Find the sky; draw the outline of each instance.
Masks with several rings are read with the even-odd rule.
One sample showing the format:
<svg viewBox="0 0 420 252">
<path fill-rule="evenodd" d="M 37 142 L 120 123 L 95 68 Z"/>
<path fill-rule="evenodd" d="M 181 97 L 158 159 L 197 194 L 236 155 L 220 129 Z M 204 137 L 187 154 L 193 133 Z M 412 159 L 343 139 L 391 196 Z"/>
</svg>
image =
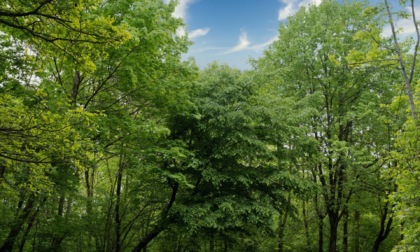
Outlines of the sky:
<svg viewBox="0 0 420 252">
<path fill-rule="evenodd" d="M 186 59 L 190 57 L 194 57 L 197 64 L 200 68 L 205 68 L 210 62 L 217 61 L 243 70 L 250 69 L 248 62 L 249 58 L 258 58 L 262 56 L 264 49 L 277 38 L 279 23 L 287 21 L 287 17 L 295 12 L 302 6 L 312 4 L 318 5 L 323 0 L 180 0 L 172 16 L 183 19 L 186 25 L 185 29 L 178 30 L 179 36 L 188 32 L 189 37 L 193 44 L 189 49 L 189 52 L 183 56 Z M 408 35 L 414 32 L 414 26 L 410 26 L 410 22 L 406 22 L 400 21 L 397 25 L 404 28 L 403 34 Z M 388 35 L 392 34 L 389 27 L 385 27 L 383 34 Z M 389 0 L 390 4 L 397 0 Z M 420 10 L 420 6 L 416 9 Z"/>
</svg>

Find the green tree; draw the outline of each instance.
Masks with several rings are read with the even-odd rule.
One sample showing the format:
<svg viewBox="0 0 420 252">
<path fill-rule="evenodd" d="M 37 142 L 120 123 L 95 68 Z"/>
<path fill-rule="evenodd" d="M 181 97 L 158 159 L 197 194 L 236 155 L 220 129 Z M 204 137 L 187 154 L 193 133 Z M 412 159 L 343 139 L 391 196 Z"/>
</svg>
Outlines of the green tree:
<svg viewBox="0 0 420 252">
<path fill-rule="evenodd" d="M 392 37 L 396 55 L 399 65 L 398 69 L 402 77 L 402 83 L 404 83 L 405 98 L 395 96 L 393 109 L 394 111 L 401 107 L 405 108 L 406 106 L 401 106 L 402 102 L 408 103 L 411 115 L 405 114 L 400 115 L 400 119 L 405 121 L 404 125 L 395 131 L 395 135 L 397 143 L 397 148 L 393 154 L 395 166 L 388 175 L 395 179 L 398 190 L 390 197 L 390 201 L 395 205 L 397 219 L 401 226 L 402 238 L 400 243 L 395 247 L 394 251 L 415 251 L 419 249 L 418 235 L 419 231 L 419 227 L 417 217 L 419 212 L 417 191 L 419 186 L 418 175 L 419 160 L 418 156 L 419 142 L 418 131 L 419 133 L 418 114 L 418 68 L 417 59 L 420 40 L 419 26 L 416 14 L 414 1 L 401 1 L 399 6 L 391 6 L 388 0 L 383 2 L 388 15 L 388 21 L 391 27 Z M 413 38 L 403 40 L 398 37 L 398 32 L 395 26 L 395 18 L 402 18 L 412 23 L 415 28 L 415 32 Z M 401 10 L 401 5 L 405 7 L 406 3 L 410 6 Z"/>
<path fill-rule="evenodd" d="M 23 249 L 29 236 L 34 236 L 33 248 L 40 250 L 56 249 L 65 246 L 69 248 L 95 248 L 99 251 L 121 250 L 130 246 L 131 240 L 140 240 L 146 218 L 141 208 L 151 213 L 149 219 L 153 220 L 166 199 L 162 196 L 158 203 L 153 202 L 156 191 L 163 196 L 166 187 L 161 186 L 161 180 L 168 176 L 146 171 L 154 163 L 145 157 L 145 151 L 167 134 L 164 119 L 169 107 L 180 103 L 184 81 L 195 69 L 188 63 L 181 63 L 180 54 L 186 50 L 188 43 L 185 37 L 178 37 L 174 34 L 183 21 L 171 17 L 176 3 L 165 4 L 161 1 L 81 1 L 64 3 L 24 1 L 17 2 L 9 1 L 2 9 L 1 29 L 5 33 L 2 54 L 6 60 L 1 64 L 2 98 L 1 110 L 2 118 L 1 137 L 7 139 L 1 147 L 3 152 L 1 170 L 2 187 L 10 185 L 2 197 L 13 195 L 3 206 L 5 217 L 16 216 L 15 220 L 8 222 L 2 236 L 3 250 L 11 250 L 16 240 L 21 239 L 19 246 Z M 37 234 L 31 232 L 34 226 L 43 233 Z M 147 174 L 144 180 L 136 178 L 140 174 Z M 145 182 L 150 184 L 150 188 L 139 187 Z M 106 222 L 102 225 L 100 217 L 104 215 Z M 83 237 L 77 242 L 71 242 L 77 237 Z M 14 121 L 13 116 L 22 120 Z M 144 195 L 133 197 L 140 192 Z M 133 212 L 126 214 L 129 208 Z"/>
<path fill-rule="evenodd" d="M 164 167 L 170 172 L 176 172 L 180 175 L 173 177 L 174 183 L 179 185 L 176 201 L 170 214 L 181 232 L 197 242 L 197 237 L 207 242 L 186 249 L 203 249 L 207 245 L 211 250 L 217 247 L 241 250 L 247 249 L 256 250 L 261 244 L 261 235 L 273 235 L 272 222 L 275 211 L 290 212 L 294 209 L 286 197 L 288 191 L 302 190 L 303 186 L 285 169 L 279 169 L 277 162 L 276 147 L 280 140 L 275 138 L 279 134 L 274 134 L 273 127 L 281 122 L 275 120 L 271 111 L 262 101 L 263 97 L 258 96 L 259 88 L 248 75 L 229 67 L 212 64 L 201 73 L 197 83 L 191 91 L 191 107 L 170 117 L 169 126 L 172 140 L 182 143 L 183 153 L 184 158 L 194 158 L 190 161 L 178 162 L 170 161 Z M 225 242 L 218 241 L 222 237 Z"/>
<path fill-rule="evenodd" d="M 366 134 L 377 134 L 382 131 L 377 123 L 369 118 L 382 118 L 383 113 L 380 109 L 380 104 L 389 103 L 392 96 L 392 87 L 382 80 L 386 71 L 365 62 L 355 62 L 355 52 L 376 61 L 386 56 L 379 54 L 373 55 L 374 44 L 359 38 L 362 32 L 372 32 L 379 36 L 382 24 L 376 12 L 372 12 L 364 2 L 349 2 L 323 1 L 320 5 L 302 8 L 284 24 L 280 24 L 279 39 L 265 53 L 264 57 L 256 64 L 257 70 L 264 71 L 278 82 L 278 91 L 281 96 L 288 97 L 305 102 L 304 107 L 315 110 L 310 120 L 296 122 L 305 129 L 306 137 L 317 141 L 316 151 L 308 152 L 300 162 L 307 167 L 304 171 L 319 187 L 319 193 L 314 196 L 314 203 L 319 221 L 319 251 L 324 250 L 323 237 L 324 216 L 326 215 L 328 223 L 328 251 L 338 251 L 339 229 L 341 222 L 343 229 L 342 242 L 343 252 L 348 250 L 348 216 L 353 196 L 361 189 L 361 179 L 368 173 L 378 173 L 383 167 L 379 161 L 387 154 L 380 151 L 384 144 L 381 139 L 365 138 Z"/>
</svg>

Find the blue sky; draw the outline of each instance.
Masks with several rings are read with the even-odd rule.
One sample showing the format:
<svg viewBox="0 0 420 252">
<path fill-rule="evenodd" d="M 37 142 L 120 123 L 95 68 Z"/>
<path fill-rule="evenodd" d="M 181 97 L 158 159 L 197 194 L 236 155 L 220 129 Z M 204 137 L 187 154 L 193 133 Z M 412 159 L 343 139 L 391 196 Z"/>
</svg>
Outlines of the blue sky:
<svg viewBox="0 0 420 252">
<path fill-rule="evenodd" d="M 195 57 L 197 64 L 201 67 L 214 60 L 234 66 L 243 69 L 247 67 L 246 62 L 249 57 L 259 57 L 267 44 L 277 37 L 278 19 L 278 11 L 283 4 L 277 0 L 248 0 L 244 1 L 236 0 L 195 0 L 190 4 L 185 19 L 191 40 L 195 43 L 190 48 L 189 56 Z"/>
<path fill-rule="evenodd" d="M 265 48 L 277 38 L 279 22 L 283 22 L 301 6 L 311 4 L 319 4 L 322 0 L 179 0 L 178 5 L 173 15 L 184 19 L 187 28 L 178 31 L 181 35 L 188 31 L 189 37 L 194 43 L 190 48 L 188 54 L 184 55 L 185 58 L 194 57 L 199 67 L 203 68 L 209 63 L 216 60 L 221 63 L 226 63 L 233 67 L 241 69 L 249 69 L 247 62 L 250 57 L 257 58 L 261 56 Z M 410 27 L 409 21 L 405 23 L 402 21 L 397 25 L 405 29 L 403 33 L 408 34 L 413 31 L 414 27 Z M 389 29 L 385 27 L 384 35 L 390 35 Z M 391 4 L 397 0 L 390 0 Z"/>
</svg>

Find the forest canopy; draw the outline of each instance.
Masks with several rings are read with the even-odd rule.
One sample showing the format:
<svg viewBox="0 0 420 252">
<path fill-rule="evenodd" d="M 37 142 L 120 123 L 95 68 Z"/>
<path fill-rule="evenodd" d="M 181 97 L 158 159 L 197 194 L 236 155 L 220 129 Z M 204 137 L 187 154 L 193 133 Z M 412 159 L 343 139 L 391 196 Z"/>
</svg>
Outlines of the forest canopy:
<svg viewBox="0 0 420 252">
<path fill-rule="evenodd" d="M 183 20 L 172 15 L 178 2 L 158 0 L 80 0 L 64 1 L 42 0 L 3 0 L 0 9 L 0 251 L 307 251 L 420 251 L 420 156 L 418 83 L 419 79 L 417 59 L 420 35 L 412 1 L 401 1 L 401 6 L 390 6 L 388 0 L 372 6 L 365 1 L 346 1 L 324 0 L 320 4 L 303 7 L 278 26 L 278 37 L 258 59 L 250 59 L 252 69 L 243 71 L 215 62 L 200 70 L 193 59 L 182 59 L 191 44 L 187 34 L 181 35 L 177 31 L 185 26 Z M 395 27 L 398 18 L 416 24 L 415 38 L 402 38 Z M 384 36 L 383 28 L 391 27 L 392 36 Z"/>
</svg>

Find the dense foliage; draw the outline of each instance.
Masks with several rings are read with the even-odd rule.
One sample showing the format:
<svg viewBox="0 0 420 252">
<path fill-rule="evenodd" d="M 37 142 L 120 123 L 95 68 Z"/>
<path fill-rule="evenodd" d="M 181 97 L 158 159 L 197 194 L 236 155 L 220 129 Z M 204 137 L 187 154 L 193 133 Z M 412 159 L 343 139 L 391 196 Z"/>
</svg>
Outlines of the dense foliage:
<svg viewBox="0 0 420 252">
<path fill-rule="evenodd" d="M 359 2 L 325 0 L 318 6 L 303 7 L 279 27 L 279 39 L 268 48 L 260 59 L 251 60 L 253 70 L 242 71 L 214 63 L 200 71 L 193 61 L 183 61 L 180 56 L 188 50 L 189 38 L 176 33 L 184 24 L 172 15 L 177 1 L 143 0 L 5 1 L 0 11 L 0 251 L 332 251 L 420 251 L 419 198 L 419 142 L 416 57 L 418 44 L 393 37 L 387 38 L 382 35 L 384 24 L 393 23 L 396 16 L 389 4 L 374 6 Z"/>
</svg>

